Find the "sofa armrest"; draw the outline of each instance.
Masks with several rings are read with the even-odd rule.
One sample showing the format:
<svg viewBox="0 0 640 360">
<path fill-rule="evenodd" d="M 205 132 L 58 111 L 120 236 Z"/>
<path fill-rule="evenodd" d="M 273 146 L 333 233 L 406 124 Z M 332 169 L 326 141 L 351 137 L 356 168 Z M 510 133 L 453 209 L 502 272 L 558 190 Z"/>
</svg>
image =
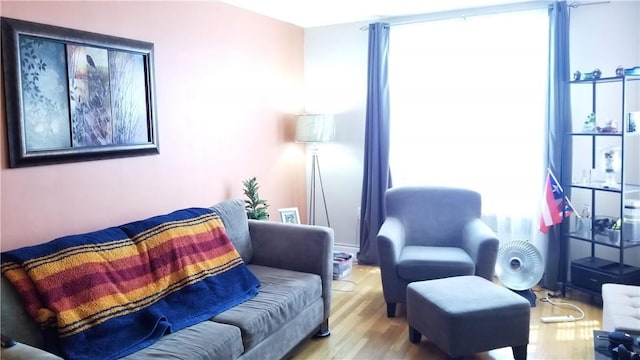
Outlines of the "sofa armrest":
<svg viewBox="0 0 640 360">
<path fill-rule="evenodd" d="M 318 274 L 322 280 L 322 294 L 324 301 L 324 308 L 325 320 L 330 316 L 331 290 L 333 278 L 333 257 L 334 235 L 333 229 L 321 226 L 290 224 L 279 223 L 267 221 L 249 220 L 249 229 L 253 250 L 252 264 L 303 272 Z"/>
<path fill-rule="evenodd" d="M 17 342 L 16 344 L 10 347 L 6 348 L 2 348 L 0 351 L 0 358 L 4 360 L 53 360 L 55 359 L 62 360 L 62 358 L 50 353 L 35 347 L 29 346 L 29 345 Z"/>
<path fill-rule="evenodd" d="M 474 261 L 476 265 L 476 275 L 483 277 L 490 281 L 492 280 L 494 274 L 499 242 L 494 231 L 480 219 L 474 219 L 465 225 L 463 229 L 462 242 L 463 248 L 467 251 Z"/>
</svg>

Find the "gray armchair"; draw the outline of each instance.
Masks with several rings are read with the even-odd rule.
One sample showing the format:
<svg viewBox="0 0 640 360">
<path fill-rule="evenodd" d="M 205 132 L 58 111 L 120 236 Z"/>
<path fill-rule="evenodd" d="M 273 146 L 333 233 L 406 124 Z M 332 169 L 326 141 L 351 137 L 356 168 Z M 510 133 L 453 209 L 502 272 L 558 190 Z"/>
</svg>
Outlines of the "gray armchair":
<svg viewBox="0 0 640 360">
<path fill-rule="evenodd" d="M 383 292 L 387 307 L 387 317 L 395 317 L 396 303 L 406 303 L 406 287 L 410 282 L 465 275 L 477 275 L 492 281 L 499 243 L 495 233 L 481 219 L 481 197 L 479 193 L 465 189 L 441 187 L 400 187 L 387 190 L 385 194 L 385 220 L 378 233 L 377 237 Z"/>
</svg>

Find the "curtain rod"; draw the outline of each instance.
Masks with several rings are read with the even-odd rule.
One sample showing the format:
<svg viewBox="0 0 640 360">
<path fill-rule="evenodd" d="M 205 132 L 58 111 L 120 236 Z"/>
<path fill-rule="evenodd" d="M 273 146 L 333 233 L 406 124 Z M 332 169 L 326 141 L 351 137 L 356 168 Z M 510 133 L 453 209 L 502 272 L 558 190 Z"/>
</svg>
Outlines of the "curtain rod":
<svg viewBox="0 0 640 360">
<path fill-rule="evenodd" d="M 608 1 L 597 1 L 585 3 L 577 2 L 573 2 L 568 4 L 568 7 L 573 8 L 577 8 L 581 6 L 597 5 L 602 4 L 607 4 L 611 2 L 610 0 Z"/>
<path fill-rule="evenodd" d="M 554 1 L 528 1 L 514 4 L 498 5 L 490 6 L 479 8 L 471 8 L 432 13 L 383 18 L 378 21 L 389 23 L 390 26 L 405 25 L 416 23 L 434 21 L 457 18 L 461 18 L 510 12 L 523 11 L 548 8 Z M 606 1 L 582 2 L 574 2 L 566 4 L 570 8 L 576 8 L 583 6 L 606 4 L 612 2 L 608 0 Z M 363 26 L 359 29 L 363 31 L 368 31 L 368 26 Z"/>
</svg>

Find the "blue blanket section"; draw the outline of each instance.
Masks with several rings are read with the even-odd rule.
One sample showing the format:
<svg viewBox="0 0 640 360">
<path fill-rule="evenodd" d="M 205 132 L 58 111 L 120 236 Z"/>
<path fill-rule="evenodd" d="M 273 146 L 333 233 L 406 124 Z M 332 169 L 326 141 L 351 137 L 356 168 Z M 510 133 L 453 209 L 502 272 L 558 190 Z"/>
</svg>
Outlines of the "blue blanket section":
<svg viewBox="0 0 640 360">
<path fill-rule="evenodd" d="M 82 234 L 65 236 L 45 243 L 21 248 L 1 253 L 2 258 L 2 262 L 15 262 L 21 264 L 29 260 L 46 256 L 67 248 L 83 245 L 98 244 L 125 239 L 129 236 L 118 227 L 111 227 L 101 230 Z M 89 247 L 84 250 L 78 250 L 77 253 L 94 251 Z"/>
<path fill-rule="evenodd" d="M 2 262 L 8 261 L 12 261 L 20 263 L 30 259 L 42 257 L 67 248 L 83 245 L 96 244 L 100 244 L 129 238 L 167 222 L 185 220 L 197 217 L 203 215 L 215 213 L 215 211 L 209 208 L 187 208 L 167 214 L 155 216 L 150 218 L 83 234 L 71 235 L 61 237 L 46 243 L 20 248 L 2 253 Z M 92 251 L 89 247 L 86 251 Z"/>
<path fill-rule="evenodd" d="M 52 344 L 50 350 L 68 359 L 86 360 L 103 359 L 116 359 L 138 351 L 154 343 L 164 335 L 171 333 L 207 320 L 222 312 L 255 296 L 261 283 L 249 270 L 244 262 L 214 276 L 206 277 L 199 281 L 168 294 L 159 300 L 132 313 L 126 313 L 89 328 L 77 334 L 57 339 L 47 339 L 47 343 Z M 37 258 L 71 247 L 104 243 L 133 237 L 137 234 L 167 222 L 193 218 L 214 212 L 205 208 L 189 208 L 131 223 L 85 234 L 68 236 L 43 244 L 2 253 L 2 261 L 14 261 L 20 263 L 30 259 Z M 92 251 L 90 246 L 84 251 Z"/>
<path fill-rule="evenodd" d="M 254 297 L 258 292 L 259 280 L 244 266 L 206 279 L 170 295 L 153 305 L 132 314 L 112 319 L 99 326 L 92 328 L 72 337 L 59 339 L 62 355 L 65 359 L 87 360 L 104 359 L 117 359 L 136 352 L 154 344 L 163 336 L 210 319 L 218 314 Z"/>
</svg>

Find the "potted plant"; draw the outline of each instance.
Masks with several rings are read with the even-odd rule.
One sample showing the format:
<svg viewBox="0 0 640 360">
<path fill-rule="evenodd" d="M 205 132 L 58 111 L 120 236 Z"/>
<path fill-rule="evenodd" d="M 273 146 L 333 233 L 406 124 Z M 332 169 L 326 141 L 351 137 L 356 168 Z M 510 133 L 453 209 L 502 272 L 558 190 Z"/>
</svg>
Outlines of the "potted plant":
<svg viewBox="0 0 640 360">
<path fill-rule="evenodd" d="M 267 211 L 268 205 L 266 200 L 260 199 L 258 192 L 259 188 L 256 177 L 243 181 L 244 188 L 243 191 L 244 195 L 249 199 L 244 199 L 248 219 L 265 220 L 269 218 L 269 215 Z"/>
</svg>

